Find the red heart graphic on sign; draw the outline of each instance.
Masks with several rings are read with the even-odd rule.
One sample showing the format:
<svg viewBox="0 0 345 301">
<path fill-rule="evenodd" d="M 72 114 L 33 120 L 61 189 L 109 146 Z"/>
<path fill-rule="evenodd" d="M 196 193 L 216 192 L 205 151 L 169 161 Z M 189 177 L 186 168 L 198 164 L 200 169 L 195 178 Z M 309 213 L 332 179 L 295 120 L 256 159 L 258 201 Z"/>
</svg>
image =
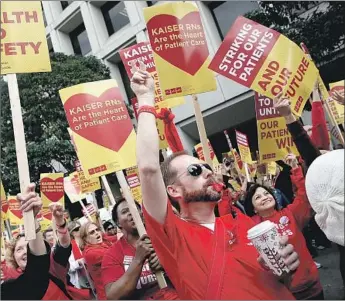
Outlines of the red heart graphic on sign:
<svg viewBox="0 0 345 301">
<path fill-rule="evenodd" d="M 41 192 L 52 202 L 58 202 L 64 195 L 63 181 L 63 177 L 60 177 L 54 180 L 54 179 L 49 178 L 45 177 L 47 178 L 43 178 L 40 180 Z M 50 186 L 54 186 L 56 187 L 56 191 L 50 191 L 46 189 L 48 189 L 48 185 Z"/>
<path fill-rule="evenodd" d="M 190 12 L 181 19 L 171 15 L 164 14 L 155 16 L 149 20 L 147 24 L 148 32 L 150 37 L 150 41 L 152 46 L 152 50 L 162 58 L 176 67 L 193 76 L 201 67 L 207 59 L 209 54 L 204 34 L 202 28 L 202 24 L 199 12 Z M 173 34 L 179 34 L 184 35 L 185 33 L 190 34 L 195 34 L 202 33 L 202 37 L 194 39 L 194 41 L 202 41 L 202 44 L 198 45 L 191 45 L 191 39 L 178 39 L 171 41 L 169 37 Z M 188 46 L 180 47 L 170 47 L 165 50 L 165 45 L 169 45 L 171 46 L 175 43 L 181 42 L 184 43 L 184 41 L 189 41 Z M 174 27 L 185 29 L 174 32 L 165 29 L 169 29 Z M 191 28 L 191 26 L 199 29 L 187 31 L 186 28 Z M 157 49 L 160 45 L 164 46 L 162 50 L 157 51 Z M 161 39 L 167 39 L 167 42 L 160 42 Z"/>
<path fill-rule="evenodd" d="M 7 202 L 3 204 L 2 203 L 1 208 L 2 212 L 7 213 L 9 206 Z"/>
<path fill-rule="evenodd" d="M 76 194 L 80 194 L 81 190 L 81 187 L 78 175 L 74 175 L 71 179 L 71 183 L 73 186 L 73 188 Z"/>
<path fill-rule="evenodd" d="M 119 88 L 110 88 L 98 97 L 84 93 L 73 95 L 65 102 L 64 106 L 67 118 L 70 126 L 73 131 L 88 140 L 111 150 L 118 152 L 127 140 L 133 129 L 132 124 L 127 109 L 120 93 Z M 78 125 L 81 125 L 81 128 L 77 130 Z"/>
<path fill-rule="evenodd" d="M 199 147 L 198 147 L 196 151 L 199 158 L 201 160 L 205 161 L 205 159 L 203 151 L 203 147 L 201 146 Z M 210 156 L 212 161 L 215 156 L 215 153 L 211 150 L 210 151 Z"/>
<path fill-rule="evenodd" d="M 64 189 L 67 194 L 72 195 L 79 195 L 81 191 L 81 188 L 79 184 L 78 176 L 76 175 L 72 176 L 74 177 L 70 176 L 67 178 L 65 178 L 64 185 Z"/>
<path fill-rule="evenodd" d="M 11 199 L 11 197 L 8 201 L 9 207 L 10 212 L 18 218 L 20 219 L 24 218 L 23 217 L 22 211 L 18 208 L 20 208 L 20 204 L 17 200 L 16 198 Z"/>
<path fill-rule="evenodd" d="M 50 210 L 48 209 L 44 209 L 46 210 L 42 210 L 42 215 L 45 219 L 52 220 L 52 214 Z"/>
</svg>

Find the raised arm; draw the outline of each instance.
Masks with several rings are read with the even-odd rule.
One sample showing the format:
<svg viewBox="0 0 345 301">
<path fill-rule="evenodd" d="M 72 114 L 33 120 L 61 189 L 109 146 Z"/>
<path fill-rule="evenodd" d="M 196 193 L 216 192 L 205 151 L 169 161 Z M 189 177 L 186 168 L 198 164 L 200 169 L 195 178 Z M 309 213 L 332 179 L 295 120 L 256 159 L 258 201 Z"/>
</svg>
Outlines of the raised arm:
<svg viewBox="0 0 345 301">
<path fill-rule="evenodd" d="M 274 106 L 280 115 L 285 118 L 286 124 L 296 146 L 298 151 L 305 163 L 308 168 L 314 160 L 321 155 L 320 151 L 315 147 L 306 131 L 304 129 L 301 123 L 296 119 L 291 110 L 290 103 L 291 105 L 290 99 L 283 97 L 280 93 L 274 100 Z"/>
<path fill-rule="evenodd" d="M 59 203 L 52 203 L 49 207 L 52 213 L 53 217 L 53 223 L 55 223 L 58 241 L 53 251 L 53 263 L 51 267 L 51 273 L 58 276 L 61 275 L 61 269 L 57 266 L 59 265 L 65 268 L 67 268 L 69 260 L 72 250 L 71 240 L 69 232 L 67 228 L 67 223 L 64 217 L 63 206 Z"/>
<path fill-rule="evenodd" d="M 148 72 L 144 71 L 144 66 L 140 65 L 141 69 L 136 71 L 131 81 L 131 86 L 137 97 L 139 105 L 138 114 L 137 149 L 137 162 L 141 183 L 143 200 L 144 206 L 148 214 L 158 222 L 162 224 L 164 223 L 167 211 L 167 194 L 160 169 L 159 156 L 159 139 L 156 124 L 156 119 L 154 114 L 140 110 L 145 106 L 154 108 L 154 82 L 152 77 Z"/>
<path fill-rule="evenodd" d="M 36 229 L 36 239 L 30 240 L 28 244 L 30 249 L 31 253 L 36 256 L 40 256 L 48 253 L 44 241 L 42 233 L 40 230 L 40 225 L 36 218 L 37 214 L 38 214 L 42 207 L 42 202 L 40 198 L 35 191 L 35 183 L 30 183 L 23 194 L 18 194 L 17 199 L 21 204 L 21 211 L 24 212 L 31 211 L 29 210 L 33 209 L 34 213 Z"/>
<path fill-rule="evenodd" d="M 57 235 L 59 242 L 60 245 L 65 248 L 69 247 L 71 244 L 71 240 L 69 232 L 67 228 L 67 222 L 64 217 L 64 211 L 63 206 L 59 203 L 51 203 L 49 207 L 51 211 L 54 218 L 54 222 L 57 230 Z"/>
<path fill-rule="evenodd" d="M 318 90 L 318 86 L 317 84 L 313 91 L 312 98 L 312 130 L 311 139 L 314 144 L 317 148 L 325 150 L 329 150 L 330 142 L 326 121 L 324 110 L 320 95 Z"/>
<path fill-rule="evenodd" d="M 36 230 L 36 237 L 34 240 L 30 240 L 28 244 L 27 259 L 27 264 L 23 274 L 17 278 L 8 280 L 1 284 L 1 295 L 2 299 L 7 300 L 25 299 L 28 300 L 39 300 L 43 298 L 49 284 L 49 273 L 50 262 L 49 257 L 50 249 L 49 244 L 44 242 L 44 238 L 40 230 L 40 226 L 36 219 L 36 215 L 40 210 L 42 206 L 42 202 L 38 195 L 35 192 L 35 184 L 31 183 L 26 189 L 24 193 L 17 195 L 17 199 L 21 204 L 21 211 L 25 212 L 33 210 L 35 218 Z"/>
<path fill-rule="evenodd" d="M 139 278 L 142 272 L 143 266 L 145 262 L 149 257 L 152 253 L 152 246 L 150 242 L 146 241 L 147 235 L 143 235 L 136 243 L 136 252 L 135 256 L 132 261 L 127 270 L 123 274 L 123 263 L 117 262 L 112 258 L 109 260 L 103 260 L 102 267 L 102 275 L 105 286 L 106 295 L 108 300 L 116 300 L 127 299 L 132 296 L 135 291 Z M 115 276 L 116 281 L 113 280 Z"/>
</svg>

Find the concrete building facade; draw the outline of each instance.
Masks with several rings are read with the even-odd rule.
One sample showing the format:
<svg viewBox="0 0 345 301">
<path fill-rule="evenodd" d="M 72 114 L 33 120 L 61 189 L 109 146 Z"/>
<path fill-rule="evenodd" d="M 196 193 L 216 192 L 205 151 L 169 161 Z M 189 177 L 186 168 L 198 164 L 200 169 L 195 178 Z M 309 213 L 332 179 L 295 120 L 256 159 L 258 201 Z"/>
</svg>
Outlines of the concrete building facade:
<svg viewBox="0 0 345 301">
<path fill-rule="evenodd" d="M 109 67 L 112 77 L 118 82 L 124 98 L 127 102 L 134 95 L 129 86 L 129 81 L 119 55 L 119 50 L 139 42 L 148 41 L 143 13 L 143 8 L 153 5 L 159 5 L 165 1 L 42 1 L 46 25 L 46 33 L 50 51 L 61 52 L 66 54 L 93 55 L 100 59 Z M 207 133 L 212 143 L 221 140 L 219 149 L 215 147 L 219 152 L 226 151 L 226 140 L 220 136 L 224 129 L 234 128 L 244 124 L 242 131 L 256 131 L 253 91 L 220 75 L 216 75 L 217 90 L 198 95 Z M 236 18 L 258 7 L 257 2 L 253 1 L 221 2 L 207 1 L 194 1 L 200 11 L 211 58 L 215 53 L 227 32 Z M 199 138 L 191 98 L 187 96 L 185 105 L 172 109 L 176 116 L 175 121 L 181 138 L 187 150 L 191 152 L 194 145 L 199 142 Z M 230 137 L 234 141 L 234 133 L 230 133 Z"/>
</svg>

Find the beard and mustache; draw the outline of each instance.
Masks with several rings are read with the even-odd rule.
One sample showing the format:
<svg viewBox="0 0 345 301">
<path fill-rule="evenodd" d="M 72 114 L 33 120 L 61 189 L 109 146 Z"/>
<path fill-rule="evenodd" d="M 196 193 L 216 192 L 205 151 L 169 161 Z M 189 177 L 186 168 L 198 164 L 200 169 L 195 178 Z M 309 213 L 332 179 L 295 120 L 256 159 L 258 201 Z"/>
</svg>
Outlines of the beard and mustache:
<svg viewBox="0 0 345 301">
<path fill-rule="evenodd" d="M 220 200 L 221 196 L 221 192 L 216 192 L 213 188 L 209 188 L 214 182 L 215 184 L 215 180 L 210 179 L 204 186 L 202 189 L 193 191 L 191 192 L 187 192 L 185 188 L 182 185 L 183 198 L 185 203 L 200 202 L 216 202 Z"/>
</svg>

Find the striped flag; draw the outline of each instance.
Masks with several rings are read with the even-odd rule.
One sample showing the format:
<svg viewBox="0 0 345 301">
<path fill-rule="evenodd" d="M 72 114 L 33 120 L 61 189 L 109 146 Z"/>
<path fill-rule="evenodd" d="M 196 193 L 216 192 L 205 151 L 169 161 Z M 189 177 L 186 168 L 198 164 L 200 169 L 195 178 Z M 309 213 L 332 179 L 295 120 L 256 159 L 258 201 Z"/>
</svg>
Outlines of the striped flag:
<svg viewBox="0 0 345 301">
<path fill-rule="evenodd" d="M 96 213 L 96 209 L 94 205 L 93 204 L 89 204 L 85 206 L 85 207 L 87 211 L 90 216 Z M 82 209 L 82 211 L 85 217 L 87 217 L 88 216 L 84 209 Z"/>
</svg>

